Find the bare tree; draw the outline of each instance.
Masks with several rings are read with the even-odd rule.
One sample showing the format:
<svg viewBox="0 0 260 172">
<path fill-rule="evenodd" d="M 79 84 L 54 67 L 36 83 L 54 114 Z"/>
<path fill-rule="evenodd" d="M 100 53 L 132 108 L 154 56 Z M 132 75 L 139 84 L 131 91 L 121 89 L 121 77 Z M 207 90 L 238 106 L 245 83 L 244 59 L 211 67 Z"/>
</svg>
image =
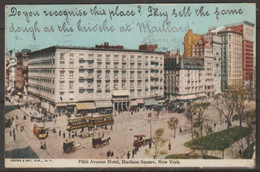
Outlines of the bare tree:
<svg viewBox="0 0 260 172">
<path fill-rule="evenodd" d="M 242 125 L 242 124 L 244 117 L 246 106 L 250 101 L 246 101 L 248 96 L 248 91 L 246 87 L 235 87 L 234 90 L 235 106 L 235 111 L 237 112 L 239 119 L 239 123 L 240 129 L 241 131 Z"/>
<path fill-rule="evenodd" d="M 170 118 L 168 122 L 167 121 L 168 127 L 170 130 L 174 130 L 174 139 L 176 136 L 176 131 L 178 124 L 178 119 L 174 117 Z"/>
<path fill-rule="evenodd" d="M 158 128 L 160 129 L 157 129 L 153 137 L 154 144 L 153 149 L 154 147 L 154 152 L 153 156 L 155 160 L 158 156 L 167 154 L 167 151 L 166 150 L 162 150 L 163 147 L 168 140 L 164 138 L 163 139 L 164 129 L 162 128 Z M 145 152 L 145 154 L 150 154 L 150 150 L 146 149 Z"/>
<path fill-rule="evenodd" d="M 188 119 L 190 123 L 191 131 L 192 141 L 194 138 L 194 134 L 193 125 L 194 117 L 196 114 L 196 106 L 195 108 L 194 103 L 189 103 L 186 108 L 185 115 L 187 119 Z"/>
<path fill-rule="evenodd" d="M 220 97 L 219 95 L 219 99 L 217 99 L 213 105 L 218 111 L 218 112 L 222 114 L 226 120 L 227 124 L 228 136 L 228 140 L 230 138 L 230 134 L 231 120 L 234 114 L 235 110 L 236 99 L 236 95 L 233 89 L 227 89 Z"/>
<path fill-rule="evenodd" d="M 203 135 L 203 127 L 206 121 L 208 121 L 207 117 L 206 117 L 204 112 L 207 110 L 210 104 L 211 103 L 200 102 L 202 103 L 197 103 L 194 105 L 197 110 L 197 111 L 196 115 L 197 113 L 195 120 L 199 127 L 200 134 L 199 135 L 200 139 L 202 139 Z M 204 155 L 203 145 L 199 145 L 201 146 L 200 147 L 202 155 Z M 202 142 L 200 143 L 202 144 Z"/>
</svg>

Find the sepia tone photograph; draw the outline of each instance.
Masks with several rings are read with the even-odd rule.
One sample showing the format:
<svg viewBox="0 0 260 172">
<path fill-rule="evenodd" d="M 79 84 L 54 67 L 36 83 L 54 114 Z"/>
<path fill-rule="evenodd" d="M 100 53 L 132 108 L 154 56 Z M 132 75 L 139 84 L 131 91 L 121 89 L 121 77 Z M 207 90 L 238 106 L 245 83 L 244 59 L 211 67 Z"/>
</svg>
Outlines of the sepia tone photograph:
<svg viewBox="0 0 260 172">
<path fill-rule="evenodd" d="M 254 167 L 256 154 L 256 70 L 255 65 L 256 49 L 256 5 L 251 3 L 221 4 L 108 4 L 36 5 L 7 5 L 5 15 L 5 165 L 12 168 L 35 167 L 186 167 L 217 166 L 221 167 L 232 166 Z"/>
</svg>

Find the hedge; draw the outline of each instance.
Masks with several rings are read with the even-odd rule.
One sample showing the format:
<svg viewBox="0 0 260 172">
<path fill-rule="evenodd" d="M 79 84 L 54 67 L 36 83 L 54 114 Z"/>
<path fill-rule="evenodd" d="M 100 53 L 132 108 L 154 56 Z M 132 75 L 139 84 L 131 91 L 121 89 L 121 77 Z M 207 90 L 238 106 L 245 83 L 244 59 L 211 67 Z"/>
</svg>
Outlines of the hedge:
<svg viewBox="0 0 260 172">
<path fill-rule="evenodd" d="M 166 156 L 165 159 L 191 159 L 189 156 L 189 154 L 173 154 Z M 205 155 L 204 154 L 203 159 L 221 159 L 219 157 L 209 156 L 210 155 Z"/>
<path fill-rule="evenodd" d="M 165 157 L 167 159 L 189 159 L 189 154 L 172 154 Z"/>
<path fill-rule="evenodd" d="M 252 145 L 251 143 L 243 153 L 242 158 L 245 159 L 252 159 L 253 156 L 255 143 L 252 143 Z"/>
<path fill-rule="evenodd" d="M 202 146 L 204 150 L 223 150 L 229 147 L 235 142 L 251 133 L 249 128 L 242 127 L 241 129 L 241 131 L 239 126 L 235 126 L 237 127 L 230 128 L 230 138 L 228 141 L 227 137 L 227 133 L 228 133 L 227 129 L 225 130 L 208 135 L 201 138 L 194 139 L 192 142 L 192 140 L 185 143 L 184 142 L 184 146 L 191 148 L 193 146 L 198 148 L 199 150 L 200 146 Z"/>
</svg>

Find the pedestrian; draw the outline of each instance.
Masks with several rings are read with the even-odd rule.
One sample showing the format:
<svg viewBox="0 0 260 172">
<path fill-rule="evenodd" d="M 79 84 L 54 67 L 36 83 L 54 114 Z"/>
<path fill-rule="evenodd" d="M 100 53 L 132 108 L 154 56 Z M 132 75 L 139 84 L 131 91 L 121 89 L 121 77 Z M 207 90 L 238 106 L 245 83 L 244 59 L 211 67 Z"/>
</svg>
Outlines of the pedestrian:
<svg viewBox="0 0 260 172">
<path fill-rule="evenodd" d="M 41 143 L 40 149 L 44 149 L 42 142 Z"/>
<path fill-rule="evenodd" d="M 14 142 L 16 139 L 16 138 L 15 134 L 13 134 Z"/>
<path fill-rule="evenodd" d="M 128 151 L 127 155 L 127 159 L 131 158 L 130 157 L 130 152 Z"/>
<path fill-rule="evenodd" d="M 46 142 L 44 142 L 44 149 L 47 149 Z"/>
<path fill-rule="evenodd" d="M 149 149 L 151 149 L 152 145 L 151 140 L 149 143 Z"/>
<path fill-rule="evenodd" d="M 132 153 L 132 158 L 134 158 L 135 150 L 133 148 Z"/>
<path fill-rule="evenodd" d="M 110 155 L 110 151 L 107 151 L 107 159 Z"/>
<path fill-rule="evenodd" d="M 13 129 L 13 136 L 15 133 L 15 129 Z"/>
<path fill-rule="evenodd" d="M 182 133 L 182 131 L 181 126 L 179 132 Z"/>
<path fill-rule="evenodd" d="M 239 149 L 239 156 L 242 157 L 242 151 L 243 150 Z"/>
<path fill-rule="evenodd" d="M 171 149 L 171 143 L 169 141 L 168 148 L 170 152 Z"/>
<path fill-rule="evenodd" d="M 69 131 L 69 138 L 71 138 L 71 133 Z"/>
<path fill-rule="evenodd" d="M 59 130 L 59 136 L 61 136 L 61 130 Z"/>
<path fill-rule="evenodd" d="M 63 134 L 63 138 L 65 138 L 65 131 Z"/>
<path fill-rule="evenodd" d="M 12 135 L 12 131 L 10 129 L 10 138 Z"/>
<path fill-rule="evenodd" d="M 114 156 L 114 152 L 112 150 L 111 154 L 112 158 Z"/>
<path fill-rule="evenodd" d="M 214 121 L 214 127 L 216 127 L 216 123 Z"/>
<path fill-rule="evenodd" d="M 15 125 L 17 130 L 18 127 L 18 124 Z"/>
<path fill-rule="evenodd" d="M 134 152 L 136 155 L 137 153 L 137 147 L 135 147 Z"/>
</svg>

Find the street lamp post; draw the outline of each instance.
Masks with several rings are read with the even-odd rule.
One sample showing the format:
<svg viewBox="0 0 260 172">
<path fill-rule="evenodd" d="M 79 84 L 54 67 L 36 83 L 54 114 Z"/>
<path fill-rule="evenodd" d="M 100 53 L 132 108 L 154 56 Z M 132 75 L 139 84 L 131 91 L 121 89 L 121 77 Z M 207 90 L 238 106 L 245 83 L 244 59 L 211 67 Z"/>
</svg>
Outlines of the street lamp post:
<svg viewBox="0 0 260 172">
<path fill-rule="evenodd" d="M 152 129 L 151 120 L 149 118 L 148 123 L 150 123 L 150 138 L 152 138 Z"/>
</svg>

